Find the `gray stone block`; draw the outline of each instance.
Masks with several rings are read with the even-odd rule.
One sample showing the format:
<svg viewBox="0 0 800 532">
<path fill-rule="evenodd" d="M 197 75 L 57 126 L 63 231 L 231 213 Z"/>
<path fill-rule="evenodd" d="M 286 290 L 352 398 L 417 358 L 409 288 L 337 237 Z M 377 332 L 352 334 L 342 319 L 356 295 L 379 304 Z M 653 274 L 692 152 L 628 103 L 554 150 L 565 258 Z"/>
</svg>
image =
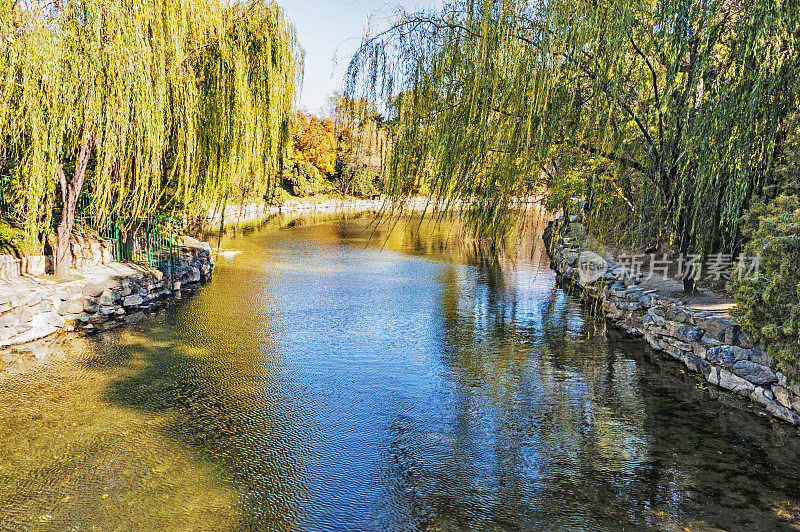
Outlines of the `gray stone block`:
<svg viewBox="0 0 800 532">
<path fill-rule="evenodd" d="M 144 298 L 138 294 L 126 296 L 123 300 L 123 306 L 128 307 L 134 307 L 140 305 L 144 302 Z"/>
<path fill-rule="evenodd" d="M 778 381 L 777 377 L 771 369 L 767 367 L 748 360 L 738 360 L 733 365 L 733 370 L 735 374 L 753 383 L 762 385 L 765 384 L 771 384 Z"/>
<path fill-rule="evenodd" d="M 778 384 L 773 384 L 771 388 L 776 400 L 784 406 L 800 413 L 800 397 L 787 388 Z"/>
<path fill-rule="evenodd" d="M 790 410 L 777 402 L 773 401 L 765 405 L 767 411 L 772 415 L 789 423 L 795 426 L 800 426 L 800 415 L 797 413 Z"/>
<path fill-rule="evenodd" d="M 677 306 L 669 306 L 664 310 L 665 318 L 668 320 L 681 323 L 688 323 L 691 318 L 691 314 L 688 310 L 683 307 Z"/>
<path fill-rule="evenodd" d="M 707 350 L 706 355 L 706 360 L 715 365 L 733 369 L 734 364 L 737 360 L 730 346 L 724 345 L 725 346 L 713 347 Z"/>
<path fill-rule="evenodd" d="M 740 377 L 723 368 L 712 366 L 706 378 L 711 383 L 736 393 L 747 396 L 755 389 L 755 385 L 747 380 Z"/>
<path fill-rule="evenodd" d="M 696 342 L 701 340 L 704 334 L 704 331 L 698 327 L 694 326 L 685 326 L 679 328 L 676 332 L 677 336 L 684 341 L 689 342 Z"/>
<path fill-rule="evenodd" d="M 83 289 L 81 294 L 85 297 L 96 298 L 101 296 L 105 290 L 105 287 L 101 284 L 94 282 L 89 282 Z"/>
<path fill-rule="evenodd" d="M 114 294 L 109 290 L 105 290 L 100 297 L 99 304 L 102 306 L 108 306 L 113 305 L 115 301 Z"/>
<path fill-rule="evenodd" d="M 699 373 L 705 375 L 710 371 L 711 367 L 709 363 L 693 353 L 686 352 L 684 355 L 684 362 L 687 368 L 696 373 Z"/>
<path fill-rule="evenodd" d="M 770 389 L 760 386 L 756 386 L 753 391 L 750 395 L 751 399 L 765 407 L 769 403 L 774 401 L 775 397 Z"/>
<path fill-rule="evenodd" d="M 83 300 L 83 310 L 88 313 L 96 313 L 100 306 L 97 300 L 93 297 L 88 297 Z"/>
</svg>

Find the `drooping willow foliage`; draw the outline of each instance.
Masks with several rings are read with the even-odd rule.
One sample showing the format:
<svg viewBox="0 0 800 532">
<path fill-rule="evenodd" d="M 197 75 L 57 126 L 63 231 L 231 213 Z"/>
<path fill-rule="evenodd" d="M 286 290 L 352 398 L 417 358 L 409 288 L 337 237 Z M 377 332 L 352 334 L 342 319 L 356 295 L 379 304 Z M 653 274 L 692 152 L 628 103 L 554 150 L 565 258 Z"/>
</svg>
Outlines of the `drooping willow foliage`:
<svg viewBox="0 0 800 532">
<path fill-rule="evenodd" d="M 624 226 L 631 239 L 668 242 L 686 252 L 709 253 L 714 250 L 736 250 L 740 232 L 737 221 L 748 204 L 773 178 L 773 155 L 784 134 L 783 120 L 797 105 L 800 86 L 798 48 L 798 6 L 796 0 L 557 0 L 542 2 L 519 0 L 449 0 L 440 11 L 403 14 L 388 30 L 366 38 L 349 65 L 348 91 L 380 100 L 391 108 L 394 138 L 387 188 L 395 196 L 407 195 L 421 178 L 429 180 L 433 195 L 464 201 L 476 232 L 494 236 L 509 227 L 509 200 L 548 191 L 551 208 L 563 207 L 576 194 L 586 201 L 587 216 L 599 219 L 622 209 Z"/>
<path fill-rule="evenodd" d="M 77 183 L 82 162 L 86 165 L 84 195 L 88 190 L 95 215 L 102 220 L 114 212 L 129 221 L 159 210 L 200 214 L 229 197 L 261 197 L 272 188 L 289 139 L 289 125 L 303 57 L 293 28 L 277 4 L 266 0 L 227 2 L 220 0 L 43 0 L 22 2 L 5 0 L 0 8 L 0 126 L 5 143 L 2 163 L 6 173 L 20 184 L 17 207 L 32 244 L 39 243 L 68 199 L 63 190 Z"/>
</svg>

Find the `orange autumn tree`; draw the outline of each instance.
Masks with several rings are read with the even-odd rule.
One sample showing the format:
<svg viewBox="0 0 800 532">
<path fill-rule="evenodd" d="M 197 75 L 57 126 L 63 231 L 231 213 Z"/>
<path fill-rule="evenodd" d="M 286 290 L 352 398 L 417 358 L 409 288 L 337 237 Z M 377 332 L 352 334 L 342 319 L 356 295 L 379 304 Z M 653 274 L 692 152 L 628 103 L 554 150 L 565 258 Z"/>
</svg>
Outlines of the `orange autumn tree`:
<svg viewBox="0 0 800 532">
<path fill-rule="evenodd" d="M 337 154 L 337 141 L 333 124 L 330 119 L 315 116 L 297 110 L 293 126 L 293 158 L 295 163 L 307 162 L 312 164 L 324 175 L 330 176 L 334 173 Z"/>
</svg>

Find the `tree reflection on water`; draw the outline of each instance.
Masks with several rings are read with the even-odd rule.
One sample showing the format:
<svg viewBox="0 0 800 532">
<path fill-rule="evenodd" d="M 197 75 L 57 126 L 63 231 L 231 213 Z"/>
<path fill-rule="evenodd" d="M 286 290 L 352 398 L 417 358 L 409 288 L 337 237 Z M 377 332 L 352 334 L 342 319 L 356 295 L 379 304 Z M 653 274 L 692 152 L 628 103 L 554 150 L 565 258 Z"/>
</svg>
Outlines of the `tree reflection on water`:
<svg viewBox="0 0 800 532">
<path fill-rule="evenodd" d="M 800 509 L 800 438 L 791 427 L 758 416 L 750 404 L 704 383 L 637 341 L 626 340 L 593 319 L 577 299 L 556 286 L 535 233 L 494 249 L 460 236 L 455 226 L 399 222 L 391 233 L 386 225 L 359 218 L 267 229 L 222 244 L 245 252 L 220 266 L 213 282 L 198 294 L 132 328 L 100 335 L 74 344 L 75 356 L 12 380 L 0 392 L 1 429 L 0 517 L 19 528 L 113 527 L 177 529 L 196 528 L 258 530 L 358 530 L 705 529 L 753 530 L 797 526 Z"/>
</svg>

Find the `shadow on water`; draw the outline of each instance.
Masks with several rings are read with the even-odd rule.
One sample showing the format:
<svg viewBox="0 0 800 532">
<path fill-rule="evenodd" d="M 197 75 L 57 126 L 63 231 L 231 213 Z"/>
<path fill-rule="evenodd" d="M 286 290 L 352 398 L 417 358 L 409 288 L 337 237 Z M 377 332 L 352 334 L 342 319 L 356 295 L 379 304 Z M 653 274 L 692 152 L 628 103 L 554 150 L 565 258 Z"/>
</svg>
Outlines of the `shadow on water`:
<svg viewBox="0 0 800 532">
<path fill-rule="evenodd" d="M 110 349 L 99 340 L 87 365 L 98 372 L 116 364 L 127 369 L 106 388 L 105 401 L 161 421 L 160 434 L 211 467 L 218 481 L 237 492 L 237 529 L 533 530 L 564 529 L 768 530 L 797 527 L 800 516 L 800 439 L 796 430 L 757 415 L 748 403 L 711 388 L 650 349 L 597 326 L 577 301 L 555 285 L 552 275 L 527 260 L 515 265 L 489 257 L 470 242 L 455 243 L 447 229 L 379 231 L 371 239 L 367 220 L 354 220 L 290 228 L 228 244 L 242 247 L 242 259 L 223 263 L 210 286 Z"/>
<path fill-rule="evenodd" d="M 158 323 L 146 325 L 138 341 L 130 342 L 115 355 L 120 361 L 134 358 L 141 361 L 140 368 L 125 378 L 113 382 L 105 397 L 112 404 L 165 418 L 159 430 L 168 439 L 191 451 L 195 457 L 213 465 L 219 482 L 234 487 L 239 494 L 237 528 L 247 530 L 289 530 L 308 518 L 303 493 L 309 489 L 309 469 L 313 467 L 313 448 L 316 435 L 312 424 L 314 405 L 286 369 L 284 362 L 272 343 L 273 330 L 259 328 L 259 324 L 280 322 L 264 302 L 269 295 L 265 283 L 255 282 L 244 272 L 229 270 L 191 300 L 168 311 Z M 98 352 L 95 364 L 102 365 L 103 352 Z"/>
</svg>

